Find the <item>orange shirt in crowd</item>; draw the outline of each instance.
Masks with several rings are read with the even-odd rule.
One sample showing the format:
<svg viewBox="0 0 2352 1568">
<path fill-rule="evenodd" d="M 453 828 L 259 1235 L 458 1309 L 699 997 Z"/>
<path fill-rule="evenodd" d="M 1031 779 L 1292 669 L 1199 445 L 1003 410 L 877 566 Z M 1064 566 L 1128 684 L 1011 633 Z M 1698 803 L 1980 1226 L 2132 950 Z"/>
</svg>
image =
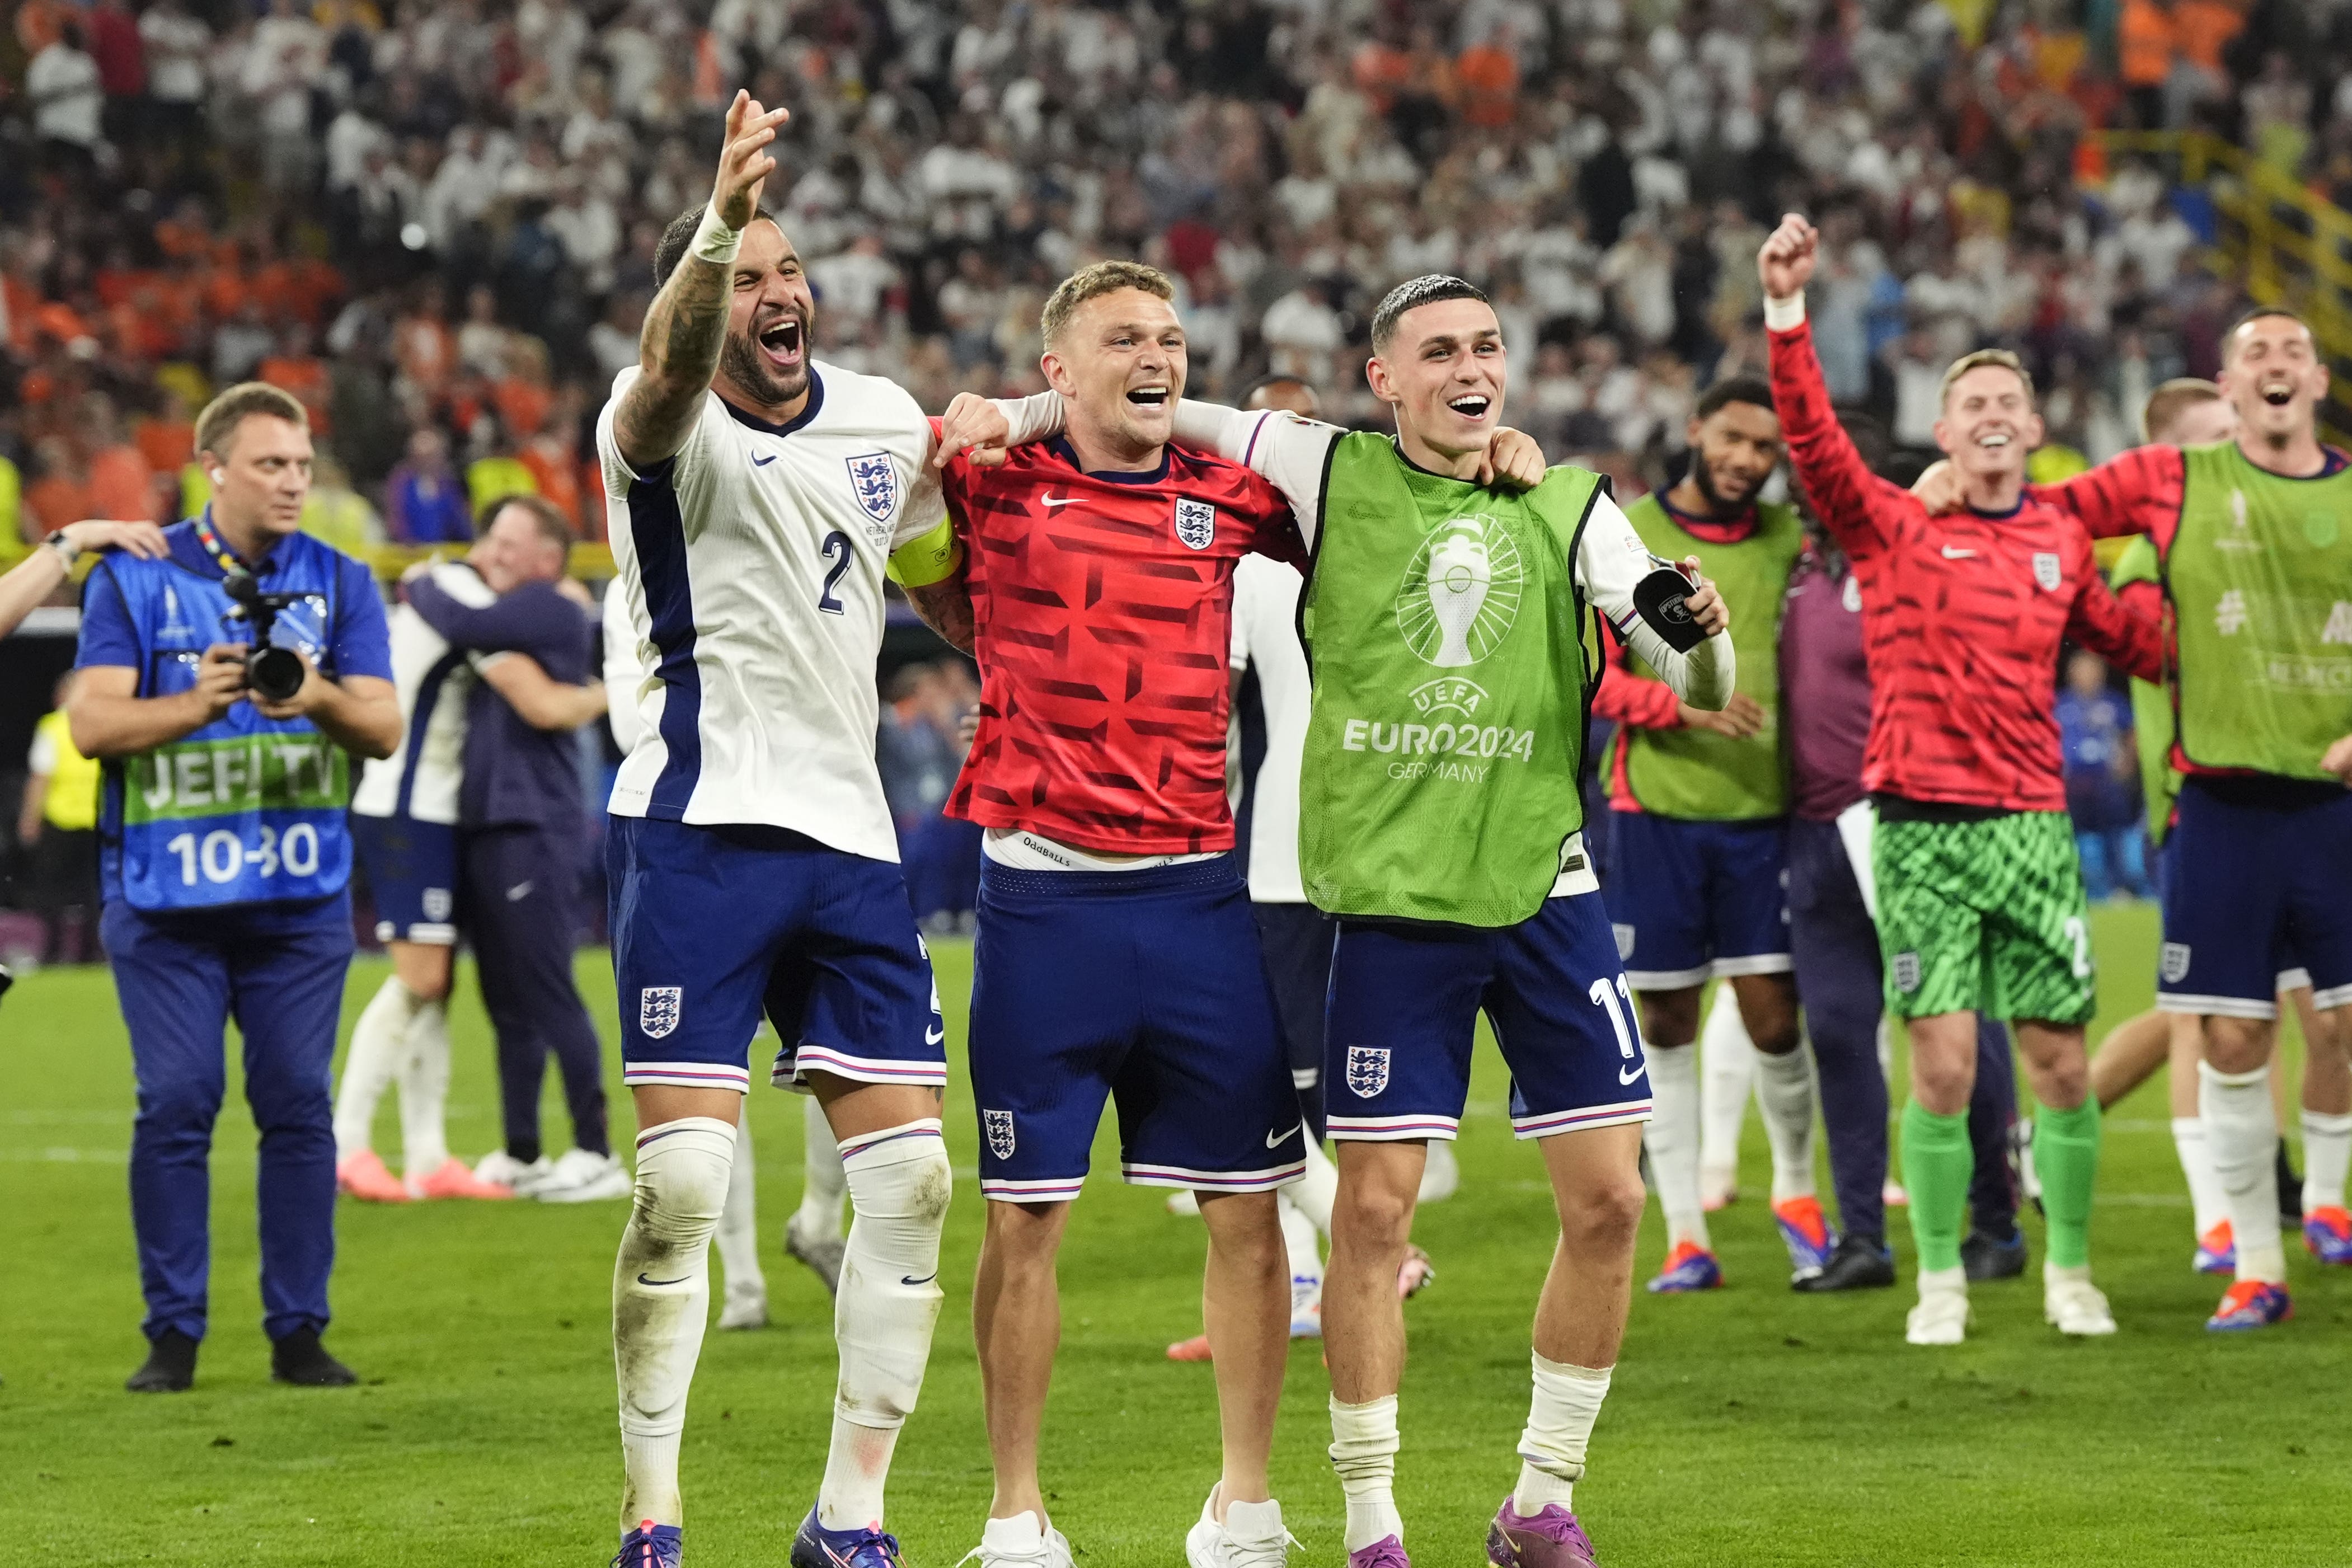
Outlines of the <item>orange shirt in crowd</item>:
<svg viewBox="0 0 2352 1568">
<path fill-rule="evenodd" d="M 2225 0 L 2179 0 L 2172 17 L 2174 38 L 2180 53 L 2207 72 L 2220 75 L 2223 73 L 2222 49 L 2243 30 L 2246 19 L 2242 8 Z"/>
<path fill-rule="evenodd" d="M 2125 0 L 2118 23 L 2119 74 L 2127 88 L 2160 87 L 2168 72 L 2177 44 L 2174 17 L 2152 0 Z"/>
<path fill-rule="evenodd" d="M 1405 52 L 1376 40 L 1368 40 L 1358 48 L 1350 64 L 1354 85 L 1370 99 L 1376 112 L 1385 115 L 1392 109 L 1397 95 L 1410 84 L 1413 72 L 1412 60 Z"/>
<path fill-rule="evenodd" d="M 539 495 L 559 507 L 576 525 L 580 521 L 581 492 L 578 468 L 567 446 L 549 437 L 529 442 L 519 453 L 520 460 L 532 474 L 537 482 Z"/>
<path fill-rule="evenodd" d="M 65 22 L 75 9 L 58 0 L 23 0 L 16 12 L 15 26 L 17 41 L 28 59 L 61 37 Z"/>
<path fill-rule="evenodd" d="M 26 489 L 26 501 L 37 517 L 45 535 L 75 521 L 89 519 L 150 520 L 154 516 L 155 503 L 148 464 L 136 449 L 125 445 L 104 449 L 91 459 L 88 479 L 79 481 L 65 473 L 51 473 Z"/>
<path fill-rule="evenodd" d="M 261 360 L 257 378 L 291 393 L 305 405 L 313 430 L 323 436 L 331 430 L 329 413 L 331 384 L 329 372 L 321 360 L 314 355 L 292 356 L 275 353 Z"/>
<path fill-rule="evenodd" d="M 394 328 L 394 354 L 400 370 L 415 384 L 430 394 L 438 394 L 447 382 L 455 364 L 455 340 L 444 323 L 427 317 L 414 316 L 402 319 Z"/>
<path fill-rule="evenodd" d="M 133 431 L 134 444 L 152 472 L 175 473 L 194 454 L 194 426 L 192 421 L 147 418 L 139 422 Z"/>
<path fill-rule="evenodd" d="M 1507 127 L 1515 116 L 1519 77 L 1517 60 L 1508 50 L 1491 45 L 1476 45 L 1464 51 L 1455 63 L 1454 77 L 1463 100 L 1463 115 L 1469 124 L 1488 128 Z"/>
<path fill-rule="evenodd" d="M 508 429 L 519 440 L 536 434 L 544 426 L 553 400 L 552 392 L 547 386 L 516 377 L 507 377 L 498 382 L 492 389 L 491 401 Z"/>
</svg>

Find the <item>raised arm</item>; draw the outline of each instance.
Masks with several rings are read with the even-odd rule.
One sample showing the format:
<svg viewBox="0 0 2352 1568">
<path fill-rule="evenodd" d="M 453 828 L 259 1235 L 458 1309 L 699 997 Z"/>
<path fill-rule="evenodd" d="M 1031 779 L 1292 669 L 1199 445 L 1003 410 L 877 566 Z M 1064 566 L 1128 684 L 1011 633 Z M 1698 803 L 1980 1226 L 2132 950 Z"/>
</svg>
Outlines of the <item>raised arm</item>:
<svg viewBox="0 0 2352 1568">
<path fill-rule="evenodd" d="M 2165 528 L 2179 518 L 2185 492 L 2186 468 L 2183 451 L 2171 446 L 2146 446 L 2125 451 L 2108 461 L 2059 483 L 2029 487 L 2029 496 L 2070 513 L 2095 538 L 2147 534 L 2162 538 Z"/>
<path fill-rule="evenodd" d="M 8 635 L 68 578 L 75 558 L 86 551 L 118 548 L 149 559 L 161 559 L 169 550 L 160 529 L 151 522 L 83 521 L 66 524 L 5 574 L 0 574 L 0 637 Z"/>
<path fill-rule="evenodd" d="M 1759 269 L 1766 295 L 1765 314 L 1774 401 L 1791 462 L 1824 525 L 1850 556 L 1861 556 L 1887 542 L 1878 519 L 1878 502 L 1902 490 L 1872 474 L 1837 419 L 1805 320 L 1803 289 L 1817 262 L 1818 235 L 1801 216 L 1790 214 L 1759 251 Z"/>
<path fill-rule="evenodd" d="M 732 296 L 735 258 L 742 232 L 757 212 L 761 184 L 777 162 L 764 151 L 790 115 L 784 109 L 768 110 L 740 89 L 727 112 L 725 138 L 710 203 L 693 244 L 655 297 L 640 333 L 640 374 L 625 392 L 614 415 L 614 434 L 620 456 L 633 469 L 642 471 L 678 453 L 700 414 L 720 360 Z"/>
<path fill-rule="evenodd" d="M 1693 710 L 1711 714 L 1724 710 L 1733 698 L 1737 662 L 1728 632 L 1728 616 L 1711 583 L 1689 599 L 1692 614 L 1711 635 L 1688 655 L 1673 647 L 1643 620 L 1633 602 L 1633 588 L 1652 568 L 1650 552 L 1628 520 L 1608 495 L 1596 496 L 1580 545 L 1575 572 L 1587 595 L 1624 643 L 1654 668 L 1675 697 Z"/>
<path fill-rule="evenodd" d="M 464 601 L 427 571 L 404 582 L 405 599 L 432 629 L 454 646 L 478 652 L 498 652 L 526 648 L 572 630 L 571 625 L 552 626 L 550 621 L 561 615 L 568 622 L 581 614 L 571 603 L 542 593 L 519 591 L 501 597 L 484 597 L 480 604 Z"/>
</svg>

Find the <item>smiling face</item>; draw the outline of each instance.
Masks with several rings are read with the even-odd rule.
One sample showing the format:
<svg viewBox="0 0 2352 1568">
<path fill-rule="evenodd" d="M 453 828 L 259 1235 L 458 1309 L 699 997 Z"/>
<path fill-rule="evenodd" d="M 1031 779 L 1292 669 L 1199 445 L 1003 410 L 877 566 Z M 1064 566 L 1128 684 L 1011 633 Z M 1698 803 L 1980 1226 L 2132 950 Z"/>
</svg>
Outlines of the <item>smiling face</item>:
<svg viewBox="0 0 2352 1568">
<path fill-rule="evenodd" d="M 1188 367 L 1186 340 L 1171 302 L 1140 289 L 1124 287 L 1083 300 L 1060 326 L 1040 362 L 1048 383 L 1067 402 L 1070 428 L 1127 461 L 1151 457 L 1171 438 L 1176 401 L 1183 395 Z"/>
<path fill-rule="evenodd" d="M 1394 408 L 1400 438 L 1448 458 L 1486 450 L 1500 423 L 1506 384 L 1506 353 L 1497 319 L 1491 306 L 1480 300 L 1451 298 L 1415 307 L 1399 317 L 1385 349 L 1367 363 L 1367 378 L 1375 395 Z"/>
<path fill-rule="evenodd" d="M 535 581 L 553 582 L 563 574 L 568 553 L 541 526 L 526 507 L 511 504 L 501 508 L 467 557 L 493 593 L 503 595 L 524 583 Z"/>
<path fill-rule="evenodd" d="M 2218 383 L 2236 412 L 2242 434 L 2265 445 L 2281 446 L 2313 437 L 2316 405 L 2328 390 L 2331 373 L 2317 353 L 2308 328 L 2290 316 L 2267 315 L 2254 317 L 2233 331 L 2224 343 L 2224 363 Z"/>
<path fill-rule="evenodd" d="M 1688 435 L 1696 457 L 1691 476 L 1715 515 L 1721 516 L 1739 510 L 1753 500 L 1780 461 L 1782 447 L 1780 423 L 1774 411 L 1752 403 L 1734 401 L 1717 408 L 1703 420 L 1691 420 Z"/>
<path fill-rule="evenodd" d="M 1942 416 L 1933 426 L 1937 444 L 1967 479 L 2006 479 L 2022 476 L 2029 454 L 2042 442 L 2043 426 L 2024 378 L 2017 372 L 2000 364 L 1979 364 L 1962 374 L 1946 391 Z"/>
<path fill-rule="evenodd" d="M 814 310 L 814 298 L 796 253 L 775 223 L 762 216 L 746 227 L 733 269 L 730 320 L 715 384 L 723 394 L 733 393 L 733 400 L 761 410 L 781 410 L 804 397 L 809 386 L 808 351 Z"/>
</svg>

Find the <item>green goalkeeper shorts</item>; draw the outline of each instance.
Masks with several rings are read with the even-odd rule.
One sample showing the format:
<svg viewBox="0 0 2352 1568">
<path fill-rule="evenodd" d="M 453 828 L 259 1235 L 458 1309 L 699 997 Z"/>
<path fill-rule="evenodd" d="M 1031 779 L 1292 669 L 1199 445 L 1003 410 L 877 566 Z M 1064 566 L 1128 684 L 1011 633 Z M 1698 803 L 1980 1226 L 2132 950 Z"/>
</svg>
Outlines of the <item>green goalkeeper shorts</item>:
<svg viewBox="0 0 2352 1568">
<path fill-rule="evenodd" d="M 1905 1020 L 1975 1009 L 2001 1019 L 2085 1025 L 2095 1013 L 2095 985 L 2087 924 L 2087 904 L 2069 816 L 2060 812 L 2024 812 L 1966 822 L 1881 821 L 1874 830 L 1873 852 L 1887 1006 Z"/>
</svg>

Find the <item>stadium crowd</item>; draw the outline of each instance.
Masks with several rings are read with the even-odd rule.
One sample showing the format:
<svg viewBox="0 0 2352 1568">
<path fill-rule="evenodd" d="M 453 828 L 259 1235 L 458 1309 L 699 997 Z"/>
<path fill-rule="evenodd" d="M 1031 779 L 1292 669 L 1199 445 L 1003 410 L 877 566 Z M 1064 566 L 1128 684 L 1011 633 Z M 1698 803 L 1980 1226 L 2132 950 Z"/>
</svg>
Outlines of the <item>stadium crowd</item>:
<svg viewBox="0 0 2352 1568">
<path fill-rule="evenodd" d="M 2175 374 L 2210 375 L 2234 296 L 2197 265 L 2204 213 L 2175 211 L 2153 166 L 2104 163 L 2085 130 L 2208 125 L 2332 193 L 2352 183 L 2352 7 L 2273 3 L 1895 0 L 1842 5 L 1510 0 L 1421 5 L 1341 0 L 1003 4 L 923 0 L 509 5 L 31 0 L 16 10 L 5 132 L 24 150 L 0 174 L 0 566 L 75 518 L 186 516 L 205 499 L 189 420 L 214 388 L 251 375 L 291 390 L 310 409 L 323 458 L 305 526 L 341 547 L 462 541 L 487 501 L 520 490 L 550 499 L 593 541 L 604 527 L 589 431 L 613 374 L 633 363 L 660 226 L 696 198 L 730 84 L 793 107 L 778 204 L 821 298 L 820 353 L 900 382 L 936 411 L 957 391 L 1034 391 L 1038 308 L 1054 279 L 1106 254 L 1151 259 L 1179 278 L 1198 389 L 1231 396 L 1269 368 L 1307 377 L 1343 423 L 1381 418 L 1359 374 L 1370 302 L 1403 277 L 1454 270 L 1490 288 L 1520 367 L 1515 414 L 1552 452 L 1609 471 L 1629 497 L 1668 476 L 1697 388 L 1764 361 L 1752 257 L 1769 216 L 1792 206 L 1822 214 L 1828 247 L 1812 320 L 1832 395 L 1924 449 L 1944 363 L 1988 341 L 2017 347 L 2048 392 L 2047 478 L 2128 446 L 2147 391 Z M 933 682 L 896 708 L 895 804 L 913 846 L 936 793 L 938 721 L 909 729 Z M 919 858 L 965 886 L 970 848 L 934 836 Z"/>
</svg>

